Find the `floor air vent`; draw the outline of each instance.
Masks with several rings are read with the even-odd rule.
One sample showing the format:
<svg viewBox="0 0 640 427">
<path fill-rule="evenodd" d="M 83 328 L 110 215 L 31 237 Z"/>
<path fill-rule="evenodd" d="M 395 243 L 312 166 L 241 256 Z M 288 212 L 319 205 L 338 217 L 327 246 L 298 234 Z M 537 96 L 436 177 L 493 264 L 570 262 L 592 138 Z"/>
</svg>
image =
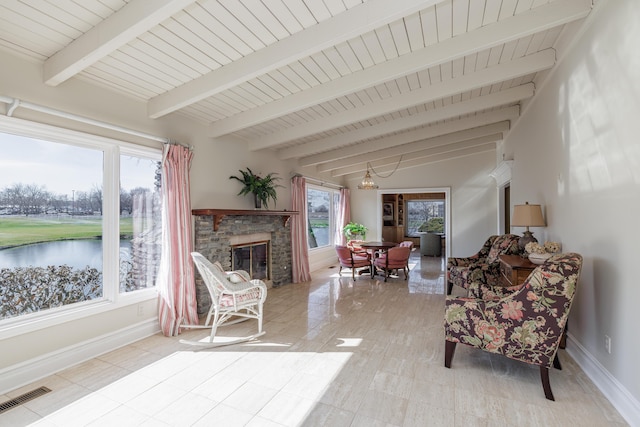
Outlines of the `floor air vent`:
<svg viewBox="0 0 640 427">
<path fill-rule="evenodd" d="M 0 414 L 24 403 L 34 399 L 52 391 L 46 387 L 39 387 L 39 388 L 32 390 L 17 397 L 4 402 L 0 403 Z"/>
</svg>

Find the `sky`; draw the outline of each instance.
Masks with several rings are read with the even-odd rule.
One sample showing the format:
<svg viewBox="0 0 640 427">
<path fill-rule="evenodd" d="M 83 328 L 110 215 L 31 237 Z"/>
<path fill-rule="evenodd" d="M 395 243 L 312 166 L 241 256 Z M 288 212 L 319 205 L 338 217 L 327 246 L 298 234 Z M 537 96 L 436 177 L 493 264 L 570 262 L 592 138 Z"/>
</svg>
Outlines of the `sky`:
<svg viewBox="0 0 640 427">
<path fill-rule="evenodd" d="M 101 151 L 58 143 L 54 143 L 15 135 L 0 133 L 0 191 L 15 184 L 20 183 L 27 185 L 32 184 L 44 186 L 46 190 L 57 195 L 68 194 L 71 199 L 73 190 L 78 191 L 88 192 L 95 186 L 102 187 L 103 155 Z M 121 167 L 122 175 L 127 177 L 121 183 L 123 188 L 129 190 L 136 187 L 143 187 L 150 188 L 153 184 L 155 167 L 150 161 L 134 159 L 123 156 Z"/>
</svg>

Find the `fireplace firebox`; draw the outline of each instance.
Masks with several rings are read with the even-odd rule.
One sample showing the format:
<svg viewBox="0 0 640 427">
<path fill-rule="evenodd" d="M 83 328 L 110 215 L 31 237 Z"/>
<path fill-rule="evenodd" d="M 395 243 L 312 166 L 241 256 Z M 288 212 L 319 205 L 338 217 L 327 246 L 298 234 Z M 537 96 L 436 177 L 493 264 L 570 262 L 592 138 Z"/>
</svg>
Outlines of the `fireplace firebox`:
<svg viewBox="0 0 640 427">
<path fill-rule="evenodd" d="M 270 260 L 269 241 L 261 241 L 231 246 L 232 270 L 243 270 L 248 272 L 252 279 L 270 280 Z"/>
</svg>

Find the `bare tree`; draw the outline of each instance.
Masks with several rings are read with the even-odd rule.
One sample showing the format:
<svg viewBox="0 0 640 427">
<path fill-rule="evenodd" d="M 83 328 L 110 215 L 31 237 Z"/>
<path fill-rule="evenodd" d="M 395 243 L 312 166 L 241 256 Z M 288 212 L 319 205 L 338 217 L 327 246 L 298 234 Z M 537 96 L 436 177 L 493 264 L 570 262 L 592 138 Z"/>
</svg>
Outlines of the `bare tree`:
<svg viewBox="0 0 640 427">
<path fill-rule="evenodd" d="M 90 200 L 92 213 L 93 212 L 99 211 L 101 216 L 103 212 L 103 205 L 102 207 L 103 198 L 102 187 L 96 184 L 94 184 L 90 193 Z"/>
<path fill-rule="evenodd" d="M 9 187 L 6 187 L 3 191 L 4 197 L 4 201 L 5 205 L 9 207 L 12 213 L 22 213 L 23 200 L 24 196 L 24 184 L 16 183 Z"/>
<path fill-rule="evenodd" d="M 121 216 L 124 211 L 131 213 L 133 208 L 131 193 L 127 191 L 121 187 L 120 190 L 120 212 Z"/>
<path fill-rule="evenodd" d="M 44 186 L 39 186 L 36 184 L 29 184 L 24 187 L 24 212 L 26 215 L 33 214 L 39 214 L 44 212 L 51 196 Z"/>
</svg>

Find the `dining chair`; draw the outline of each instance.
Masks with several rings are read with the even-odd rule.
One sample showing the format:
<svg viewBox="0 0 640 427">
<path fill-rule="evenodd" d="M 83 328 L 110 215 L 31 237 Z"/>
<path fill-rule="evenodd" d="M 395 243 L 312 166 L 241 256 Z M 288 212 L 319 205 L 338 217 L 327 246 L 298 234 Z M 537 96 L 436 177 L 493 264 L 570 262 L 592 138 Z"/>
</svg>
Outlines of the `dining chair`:
<svg viewBox="0 0 640 427">
<path fill-rule="evenodd" d="M 392 271 L 397 270 L 403 270 L 406 281 L 408 278 L 409 269 L 408 262 L 411 251 L 410 247 L 406 246 L 397 246 L 389 249 L 383 254 L 374 260 L 374 268 L 382 270 L 384 273 L 384 281 L 386 282 Z"/>
</svg>

